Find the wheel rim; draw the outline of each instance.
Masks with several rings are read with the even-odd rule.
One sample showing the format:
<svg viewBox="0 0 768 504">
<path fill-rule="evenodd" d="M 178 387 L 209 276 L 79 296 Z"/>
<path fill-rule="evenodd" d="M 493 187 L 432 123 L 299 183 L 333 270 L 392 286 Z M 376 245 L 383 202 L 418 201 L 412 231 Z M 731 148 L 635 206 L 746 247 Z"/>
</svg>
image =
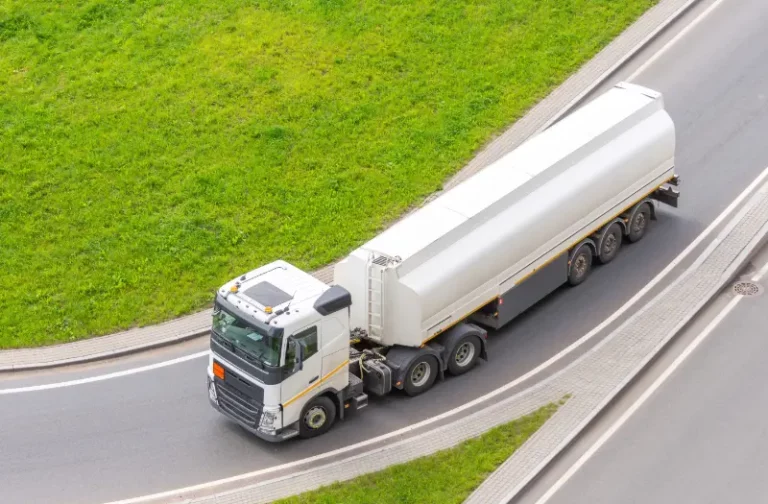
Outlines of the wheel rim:
<svg viewBox="0 0 768 504">
<path fill-rule="evenodd" d="M 458 347 L 455 356 L 455 360 L 456 364 L 460 367 L 465 367 L 473 360 L 475 352 L 475 346 L 470 342 L 465 342 Z"/>
<path fill-rule="evenodd" d="M 304 423 L 311 429 L 316 430 L 323 427 L 325 424 L 327 417 L 325 410 L 322 407 L 316 406 L 309 409 L 305 415 L 304 419 Z"/>
<path fill-rule="evenodd" d="M 586 256 L 582 253 L 583 254 L 579 254 L 574 263 L 574 270 L 578 279 L 585 274 L 587 269 L 588 263 Z"/>
<path fill-rule="evenodd" d="M 612 256 L 616 249 L 618 241 L 615 233 L 610 233 L 605 239 L 603 247 L 603 251 L 605 256 Z"/>
<path fill-rule="evenodd" d="M 639 212 L 635 218 L 633 224 L 632 230 L 633 234 L 638 235 L 636 234 L 642 233 L 646 226 L 646 218 L 644 212 Z"/>
<path fill-rule="evenodd" d="M 420 387 L 427 383 L 431 373 L 431 368 L 427 362 L 421 362 L 415 366 L 411 372 L 411 381 L 415 387 Z"/>
</svg>

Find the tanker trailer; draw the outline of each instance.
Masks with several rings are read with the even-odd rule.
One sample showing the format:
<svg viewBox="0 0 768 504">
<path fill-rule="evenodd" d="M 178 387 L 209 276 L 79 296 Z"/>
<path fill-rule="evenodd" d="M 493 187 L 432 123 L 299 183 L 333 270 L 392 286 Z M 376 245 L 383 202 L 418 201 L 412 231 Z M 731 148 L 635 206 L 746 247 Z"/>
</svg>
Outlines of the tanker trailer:
<svg viewBox="0 0 768 504">
<path fill-rule="evenodd" d="M 586 280 L 594 265 L 612 262 L 624 242 L 633 243 L 644 237 L 660 202 L 676 208 L 678 179 L 674 172 L 675 130 L 659 92 L 623 82 L 535 136 L 461 184 L 417 210 L 354 251 L 335 266 L 333 284 L 327 285 L 282 260 L 263 266 L 225 284 L 216 294 L 209 370 L 209 396 L 214 407 L 263 439 L 280 440 L 299 435 L 307 438 L 324 433 L 349 411 L 364 408 L 370 395 L 382 396 L 398 388 L 413 396 L 423 393 L 447 373 L 459 375 L 471 370 L 480 358 L 486 359 L 487 328 L 500 328 L 565 283 L 575 287 Z"/>
</svg>

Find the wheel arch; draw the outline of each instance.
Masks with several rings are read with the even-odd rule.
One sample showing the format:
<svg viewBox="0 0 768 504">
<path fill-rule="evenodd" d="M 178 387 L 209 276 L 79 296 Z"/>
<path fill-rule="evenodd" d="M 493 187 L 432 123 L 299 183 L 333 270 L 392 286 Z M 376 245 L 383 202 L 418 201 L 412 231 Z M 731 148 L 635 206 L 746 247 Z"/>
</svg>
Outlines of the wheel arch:
<svg viewBox="0 0 768 504">
<path fill-rule="evenodd" d="M 576 245 L 569 250 L 568 265 L 570 266 L 571 261 L 575 254 L 584 246 L 588 246 L 595 257 L 598 251 L 597 246 L 594 239 L 591 236 L 586 238 L 581 241 Z"/>
<path fill-rule="evenodd" d="M 459 340 L 468 335 L 476 336 L 480 342 L 480 357 L 487 362 L 487 331 L 476 325 L 468 322 L 461 322 L 438 337 L 427 345 L 440 352 L 442 361 L 441 366 L 444 372 L 447 368 L 449 355 L 454 346 Z"/>
<path fill-rule="evenodd" d="M 415 347 L 393 346 L 387 353 L 385 363 L 392 371 L 392 387 L 402 390 L 404 388 L 405 376 L 411 364 L 416 358 L 426 354 L 431 356 L 437 360 L 438 368 L 438 377 L 440 380 L 444 379 L 444 360 L 440 352 L 430 345 L 425 345 L 424 347 L 414 348 Z"/>
<path fill-rule="evenodd" d="M 326 397 L 330 399 L 335 406 L 338 419 L 342 419 L 344 410 L 343 405 L 343 391 L 339 391 L 334 387 L 327 387 L 310 396 L 302 407 L 300 414 L 300 418 L 309 404 L 316 399 L 320 397 Z"/>
<path fill-rule="evenodd" d="M 602 245 L 602 240 L 605 235 L 605 233 L 612 225 L 617 224 L 620 226 L 623 235 L 625 235 L 629 232 L 629 228 L 628 224 L 629 220 L 621 217 L 616 217 L 602 226 L 599 231 L 594 234 L 591 238 L 592 238 L 598 251 Z"/>
<path fill-rule="evenodd" d="M 339 391 L 334 387 L 329 387 L 318 394 L 318 396 L 324 396 L 329 398 L 333 402 L 336 407 L 337 419 L 342 420 L 344 417 L 344 408 L 343 391 Z"/>
</svg>

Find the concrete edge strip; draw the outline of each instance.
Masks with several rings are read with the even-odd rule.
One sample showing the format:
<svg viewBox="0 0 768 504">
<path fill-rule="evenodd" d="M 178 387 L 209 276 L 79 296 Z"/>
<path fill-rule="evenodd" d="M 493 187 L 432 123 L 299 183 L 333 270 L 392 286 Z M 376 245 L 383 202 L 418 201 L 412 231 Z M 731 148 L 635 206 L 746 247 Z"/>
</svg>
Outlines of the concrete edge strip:
<svg viewBox="0 0 768 504">
<path fill-rule="evenodd" d="M 172 345 L 180 343 L 207 335 L 209 332 L 209 328 L 184 332 L 168 337 L 158 339 L 132 346 L 121 347 L 72 357 L 68 357 L 44 362 L 35 362 L 12 364 L 5 366 L 0 366 L 0 373 L 5 372 L 39 370 L 78 364 L 83 364 L 110 359 Z"/>
<path fill-rule="evenodd" d="M 608 48 L 619 42 L 628 32 L 666 5 L 671 5 L 681 0 L 661 0 L 633 23 L 589 61 L 509 128 L 514 130 L 514 125 L 527 120 L 531 122 L 546 121 L 534 133 L 542 130 L 565 115 L 576 106 L 593 90 L 608 79 L 617 70 L 692 7 L 701 0 L 688 0 L 670 15 L 651 27 L 641 41 L 617 57 L 599 77 L 572 91 L 575 95 L 553 115 L 549 115 L 548 110 L 540 105 L 558 95 L 567 87 L 573 86 L 573 82 L 591 66 L 598 66 L 602 59 L 611 57 Z M 128 341 L 105 343 L 106 349 L 71 357 L 56 357 L 57 350 L 89 340 L 38 348 L 29 348 L 0 351 L 0 356 L 21 352 L 30 353 L 53 353 L 53 358 L 41 360 L 39 356 L 35 358 L 11 360 L 10 364 L 0 363 L 0 372 L 49 368 L 107 359 L 174 344 L 207 334 L 208 328 L 206 327 L 163 338 L 131 345 L 130 340 L 135 329 L 120 332 L 112 335 L 98 336 L 93 338 L 123 337 Z M 478 164 L 470 161 L 467 166 L 449 180 L 446 184 L 446 188 L 456 185 L 487 165 L 472 166 Z M 327 282 L 327 276 L 333 265 L 329 265 L 313 272 L 314 276 Z M 493 141 L 479 152 L 475 159 L 482 156 L 486 151 L 493 149 Z M 520 131 L 516 143 L 524 141 L 530 135 Z M 141 330 L 159 326 L 173 324 L 176 320 L 170 320 Z M 435 197 L 437 193 L 426 200 L 428 201 Z"/>
<path fill-rule="evenodd" d="M 759 231 L 739 253 L 723 272 L 717 284 L 695 306 L 688 315 L 682 318 L 671 332 L 652 349 L 630 373 L 626 375 L 574 429 L 566 435 L 560 443 L 521 481 L 517 483 L 498 504 L 505 504 L 513 499 L 526 489 L 533 479 L 541 472 L 563 451 L 568 448 L 589 425 L 597 418 L 599 414 L 617 398 L 625 388 L 635 382 L 659 354 L 701 310 L 719 292 L 731 281 L 742 266 L 748 261 L 750 256 L 765 243 L 768 236 L 768 222 L 765 222 Z M 657 295 L 648 305 L 654 302 L 693 273 L 699 266 L 717 247 L 721 242 L 755 205 L 759 198 L 768 194 L 768 183 L 759 190 L 723 230 L 720 234 L 689 268 L 689 269 Z M 610 337 L 610 335 L 593 348 L 588 353 L 596 352 Z M 624 325 L 631 323 L 635 317 L 631 317 Z M 482 484 L 474 493 L 482 492 Z"/>
</svg>

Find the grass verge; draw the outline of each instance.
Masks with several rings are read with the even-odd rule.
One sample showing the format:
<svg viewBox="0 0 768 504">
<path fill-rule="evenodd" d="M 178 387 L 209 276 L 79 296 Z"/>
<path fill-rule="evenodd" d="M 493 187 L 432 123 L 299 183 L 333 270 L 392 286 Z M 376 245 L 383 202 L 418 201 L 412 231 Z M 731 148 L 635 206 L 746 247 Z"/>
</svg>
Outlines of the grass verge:
<svg viewBox="0 0 768 504">
<path fill-rule="evenodd" d="M 484 142 L 523 114 L 658 0 L 410 0 L 406 1 L 298 0 L 83 0 L 75 2 L 8 0 L 0 5 L 0 340 L 0 349 L 62 342 L 168 319 L 209 305 L 214 287 L 234 276 L 280 256 L 308 269 L 326 264 L 373 235 L 457 171 Z"/>
<path fill-rule="evenodd" d="M 560 404 L 549 404 L 530 414 L 507 424 L 494 428 L 481 436 L 464 442 L 453 448 L 367 475 L 278 501 L 273 504 L 442 504 L 461 503 L 503 462 L 511 455 L 555 413 Z"/>
</svg>

